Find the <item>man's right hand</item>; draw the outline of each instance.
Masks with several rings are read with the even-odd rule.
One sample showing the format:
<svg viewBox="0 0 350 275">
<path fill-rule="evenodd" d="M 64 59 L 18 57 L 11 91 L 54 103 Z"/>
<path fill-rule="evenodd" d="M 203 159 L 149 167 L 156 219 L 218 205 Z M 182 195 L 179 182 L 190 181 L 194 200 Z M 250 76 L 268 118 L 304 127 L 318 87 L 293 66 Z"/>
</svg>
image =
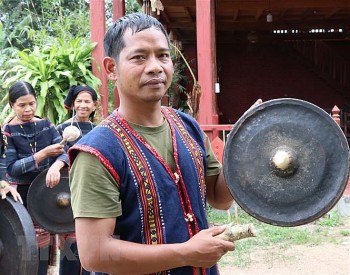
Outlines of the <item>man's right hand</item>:
<svg viewBox="0 0 350 275">
<path fill-rule="evenodd" d="M 234 242 L 225 241 L 215 237 L 221 233 L 225 230 L 225 226 L 216 226 L 211 228 L 203 230 L 198 233 L 185 243 L 186 247 L 184 250 L 186 255 L 185 254 L 185 258 L 188 262 L 185 264 L 189 266 L 209 268 L 216 264 L 221 258 L 225 254 L 229 251 L 233 251 L 235 248 Z"/>
</svg>

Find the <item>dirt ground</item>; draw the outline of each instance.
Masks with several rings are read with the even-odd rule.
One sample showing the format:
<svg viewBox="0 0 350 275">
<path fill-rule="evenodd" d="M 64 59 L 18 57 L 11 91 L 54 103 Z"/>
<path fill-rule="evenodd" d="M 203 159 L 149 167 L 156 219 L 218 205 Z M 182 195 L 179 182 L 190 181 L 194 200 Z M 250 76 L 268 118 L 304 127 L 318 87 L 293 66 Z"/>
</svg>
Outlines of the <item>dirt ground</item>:
<svg viewBox="0 0 350 275">
<path fill-rule="evenodd" d="M 233 262 L 234 252 L 229 255 L 225 255 L 219 263 L 220 275 L 350 275 L 350 237 L 340 233 L 343 231 L 350 232 L 350 217 L 345 219 L 344 224 L 333 229 L 334 234 L 337 238 L 337 243 L 323 243 L 319 245 L 312 246 L 304 245 L 298 245 L 285 248 L 274 247 L 270 247 L 263 249 L 258 249 L 253 253 L 250 254 L 250 264 L 243 268 L 232 266 L 228 264 L 221 264 L 221 262 Z M 58 267 L 51 267 L 47 275 L 58 275 Z"/>
<path fill-rule="evenodd" d="M 337 243 L 323 243 L 315 246 L 299 245 L 283 248 L 271 247 L 267 249 L 260 249 L 250 254 L 251 261 L 249 265 L 241 268 L 228 265 L 229 257 L 234 257 L 234 253 L 231 255 L 225 255 L 220 262 L 226 262 L 226 264 L 219 264 L 221 275 L 350 275 L 350 236 L 345 236 L 339 232 L 346 230 L 350 232 L 350 218 L 347 218 L 345 224 L 334 230 L 337 238 Z"/>
</svg>

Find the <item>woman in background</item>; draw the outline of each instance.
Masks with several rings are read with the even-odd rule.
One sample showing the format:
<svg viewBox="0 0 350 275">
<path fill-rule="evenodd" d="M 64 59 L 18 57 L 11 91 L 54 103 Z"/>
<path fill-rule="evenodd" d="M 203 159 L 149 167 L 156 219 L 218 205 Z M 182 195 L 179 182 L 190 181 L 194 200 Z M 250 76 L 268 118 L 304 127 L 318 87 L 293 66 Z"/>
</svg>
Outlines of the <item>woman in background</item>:
<svg viewBox="0 0 350 275">
<path fill-rule="evenodd" d="M 35 177 L 43 171 L 47 169 L 46 182 L 46 186 L 51 188 L 58 184 L 60 180 L 60 171 L 68 162 L 68 156 L 60 142 L 62 138 L 51 122 L 47 119 L 42 119 L 35 116 L 37 105 L 37 100 L 35 91 L 32 85 L 25 81 L 18 81 L 11 86 L 9 90 L 9 104 L 15 113 L 15 117 L 5 125 L 4 132 L 7 138 L 7 144 L 5 153 L 7 170 L 6 179 L 11 185 L 17 186 L 17 190 L 23 199 L 23 204 L 27 206 L 27 194 L 30 186 Z M 35 225 L 39 250 L 39 275 L 47 275 L 49 259 L 48 254 L 50 242 L 50 233 L 46 231 L 38 225 Z"/>
<path fill-rule="evenodd" d="M 76 126 L 80 130 L 81 134 L 79 138 L 73 141 L 69 141 L 66 145 L 68 149 L 76 143 L 80 138 L 84 136 L 93 129 L 96 125 L 93 121 L 94 114 L 95 114 L 97 98 L 97 94 L 95 90 L 89 86 L 85 85 L 75 85 L 70 87 L 68 94 L 64 102 L 65 108 L 72 111 L 72 117 L 61 124 L 57 125 L 56 129 L 57 129 L 62 136 L 65 128 L 71 125 Z"/>
<path fill-rule="evenodd" d="M 76 126 L 80 131 L 81 135 L 77 140 L 68 142 L 66 146 L 67 151 L 72 146 L 82 137 L 92 130 L 96 125 L 93 121 L 94 114 L 96 109 L 97 95 L 96 91 L 92 88 L 86 85 L 77 85 L 70 88 L 67 96 L 64 102 L 65 107 L 70 110 L 72 110 L 72 117 L 56 127 L 56 128 L 62 136 L 65 128 L 71 125 Z M 68 259 L 65 255 L 60 261 L 60 265 L 59 274 L 62 275 L 86 275 L 91 273 L 83 269 L 80 262 L 78 252 L 75 233 L 67 234 L 60 235 L 60 249 L 70 249 L 76 258 L 72 259 Z M 71 253 L 64 253 L 71 256 Z"/>
</svg>

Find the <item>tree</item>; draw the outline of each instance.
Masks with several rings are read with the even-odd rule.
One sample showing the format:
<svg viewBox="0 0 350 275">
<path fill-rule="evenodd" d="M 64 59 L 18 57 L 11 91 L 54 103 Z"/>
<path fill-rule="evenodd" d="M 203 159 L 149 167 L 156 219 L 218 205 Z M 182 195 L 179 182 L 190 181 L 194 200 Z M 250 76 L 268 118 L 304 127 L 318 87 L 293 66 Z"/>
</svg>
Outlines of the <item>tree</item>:
<svg viewBox="0 0 350 275">
<path fill-rule="evenodd" d="M 48 116 L 53 123 L 59 123 L 66 119 L 67 113 L 63 105 L 63 100 L 70 86 L 79 83 L 85 83 L 97 89 L 101 82 L 91 72 L 91 52 L 95 45 L 90 42 L 89 1 L 79 0 L 24 0 L 0 1 L 0 11 L 3 16 L 0 19 L 5 27 L 0 29 L 0 82 L 2 100 L 0 104 L 3 108 L 0 119 L 4 120 L 9 114 L 10 108 L 6 105 L 8 88 L 17 80 L 26 80 L 34 86 L 38 94 L 38 101 L 37 116 Z M 126 0 L 126 13 L 140 11 L 140 7 L 136 0 Z M 113 15 L 108 13 L 111 9 L 112 0 L 106 0 L 107 12 L 107 18 Z"/>
<path fill-rule="evenodd" d="M 3 87 L 8 87 L 18 80 L 24 80 L 32 84 L 37 92 L 37 115 L 41 117 L 47 117 L 55 124 L 67 119 L 67 111 L 65 110 L 63 102 L 70 86 L 78 84 L 86 84 L 96 89 L 96 91 L 101 81 L 91 73 L 91 52 L 96 45 L 89 41 L 85 41 L 80 38 L 76 38 L 68 41 L 58 39 L 42 47 L 35 46 L 33 50 L 28 50 L 18 51 L 19 58 L 10 59 L 8 63 L 12 67 L 5 71 L 0 71 L 4 80 Z M 1 118 L 5 118 L 8 114 L 8 110 L 6 107 L 1 114 Z M 7 95 L 2 99 L 7 101 Z"/>
<path fill-rule="evenodd" d="M 90 41 L 89 28 L 89 6 L 84 0 L 74 0 L 70 1 L 60 0 L 53 1 L 49 0 L 38 1 L 7 1 L 1 8 L 3 15 L 2 19 L 5 27 L 1 28 L 0 39 L 1 68 L 0 77 L 2 100 L 0 105 L 4 106 L 0 119 L 4 120 L 10 110 L 6 104 L 8 87 L 18 80 L 25 80 L 31 83 L 38 93 L 38 103 L 37 116 L 48 116 L 52 122 L 58 123 L 66 118 L 67 112 L 63 105 L 63 100 L 70 86 L 78 83 L 85 83 L 97 89 L 100 82 L 91 72 L 91 52 L 95 45 Z M 8 54 L 10 47 L 12 54 Z M 12 9 L 16 12 L 11 13 Z"/>
</svg>

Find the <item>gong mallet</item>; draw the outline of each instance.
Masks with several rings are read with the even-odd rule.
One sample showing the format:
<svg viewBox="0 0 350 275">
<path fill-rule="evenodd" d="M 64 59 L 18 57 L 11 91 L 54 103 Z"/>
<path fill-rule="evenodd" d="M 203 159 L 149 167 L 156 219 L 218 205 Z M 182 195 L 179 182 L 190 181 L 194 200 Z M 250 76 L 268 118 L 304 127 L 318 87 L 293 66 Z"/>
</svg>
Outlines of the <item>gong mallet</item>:
<svg viewBox="0 0 350 275">
<path fill-rule="evenodd" d="M 234 242 L 238 240 L 250 237 L 256 237 L 257 235 L 256 230 L 253 224 L 239 224 L 229 223 L 231 224 L 227 224 L 225 230 L 221 233 L 220 234 L 215 236 L 223 240 Z"/>
<path fill-rule="evenodd" d="M 66 142 L 74 141 L 79 138 L 80 134 L 81 135 L 80 131 L 76 126 L 72 125 L 71 125 L 67 127 L 66 127 L 63 132 L 63 138 L 61 142 L 59 143 L 62 145 Z"/>
</svg>

